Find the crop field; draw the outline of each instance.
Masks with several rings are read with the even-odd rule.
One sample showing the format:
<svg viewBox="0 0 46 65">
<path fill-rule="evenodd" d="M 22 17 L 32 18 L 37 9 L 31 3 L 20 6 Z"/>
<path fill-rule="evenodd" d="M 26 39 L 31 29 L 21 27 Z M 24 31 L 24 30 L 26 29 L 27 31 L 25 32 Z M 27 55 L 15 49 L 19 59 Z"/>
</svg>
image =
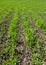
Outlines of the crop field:
<svg viewBox="0 0 46 65">
<path fill-rule="evenodd" d="M 0 65 L 46 65 L 46 0 L 0 0 Z"/>
</svg>

